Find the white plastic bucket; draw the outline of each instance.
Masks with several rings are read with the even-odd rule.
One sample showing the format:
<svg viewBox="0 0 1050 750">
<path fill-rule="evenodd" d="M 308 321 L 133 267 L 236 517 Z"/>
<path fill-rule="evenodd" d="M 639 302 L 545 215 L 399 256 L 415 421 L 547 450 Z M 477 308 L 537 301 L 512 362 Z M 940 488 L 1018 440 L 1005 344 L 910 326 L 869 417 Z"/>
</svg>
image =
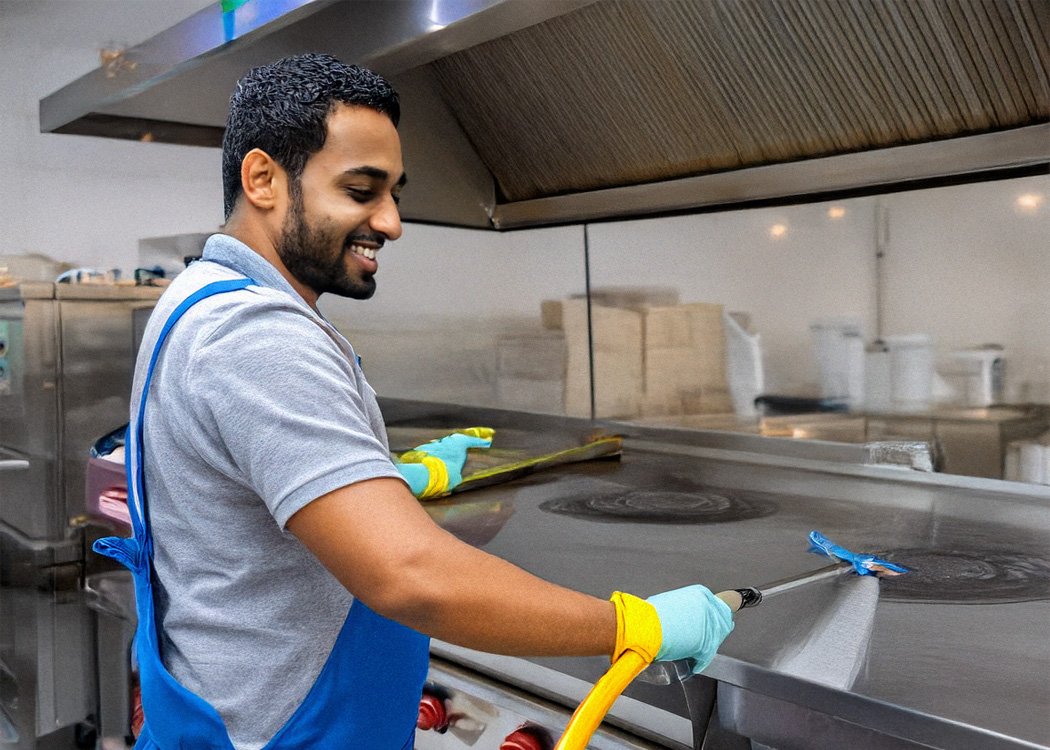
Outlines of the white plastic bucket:
<svg viewBox="0 0 1050 750">
<path fill-rule="evenodd" d="M 932 399 L 934 367 L 934 350 L 931 338 L 928 334 L 907 334 L 909 335 L 888 336 L 884 340 L 890 355 L 890 387 L 891 406 L 894 410 L 911 411 L 928 409 Z"/>
<path fill-rule="evenodd" d="M 864 370 L 865 348 L 860 322 L 853 320 L 836 320 L 816 321 L 810 325 L 815 357 L 819 368 L 821 392 L 822 398 L 846 400 L 852 408 L 864 404 Z"/>
</svg>

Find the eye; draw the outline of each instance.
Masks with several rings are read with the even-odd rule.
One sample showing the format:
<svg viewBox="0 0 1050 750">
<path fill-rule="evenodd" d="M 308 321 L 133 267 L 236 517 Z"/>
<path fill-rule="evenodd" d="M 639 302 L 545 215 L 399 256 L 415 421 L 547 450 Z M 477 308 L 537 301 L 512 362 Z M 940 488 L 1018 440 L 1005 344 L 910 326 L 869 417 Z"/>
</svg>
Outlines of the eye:
<svg viewBox="0 0 1050 750">
<path fill-rule="evenodd" d="M 346 192 L 350 197 L 356 201 L 364 203 L 374 199 L 375 193 L 369 189 L 349 187 L 351 188 L 346 188 Z"/>
</svg>

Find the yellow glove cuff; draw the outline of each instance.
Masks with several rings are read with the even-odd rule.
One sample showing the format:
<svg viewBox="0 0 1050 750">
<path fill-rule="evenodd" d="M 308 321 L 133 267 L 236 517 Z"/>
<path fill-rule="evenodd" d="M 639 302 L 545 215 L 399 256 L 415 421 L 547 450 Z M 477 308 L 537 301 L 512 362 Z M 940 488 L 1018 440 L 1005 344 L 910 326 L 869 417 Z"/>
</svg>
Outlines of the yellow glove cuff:
<svg viewBox="0 0 1050 750">
<path fill-rule="evenodd" d="M 612 658 L 613 663 L 626 651 L 633 651 L 640 655 L 648 663 L 653 661 L 659 651 L 662 641 L 662 631 L 660 621 L 656 611 L 652 604 L 635 596 L 621 592 L 615 592 L 610 599 L 615 604 L 617 623 L 616 646 Z"/>
<path fill-rule="evenodd" d="M 424 451 L 412 450 L 402 454 L 398 459 L 403 463 L 421 463 L 428 469 L 428 483 L 418 499 L 428 499 L 445 495 L 449 487 L 449 475 L 445 462 L 438 458 Z"/>
<path fill-rule="evenodd" d="M 492 440 L 496 429 L 488 427 L 472 427 L 455 430 L 456 433 L 487 440 Z"/>
</svg>

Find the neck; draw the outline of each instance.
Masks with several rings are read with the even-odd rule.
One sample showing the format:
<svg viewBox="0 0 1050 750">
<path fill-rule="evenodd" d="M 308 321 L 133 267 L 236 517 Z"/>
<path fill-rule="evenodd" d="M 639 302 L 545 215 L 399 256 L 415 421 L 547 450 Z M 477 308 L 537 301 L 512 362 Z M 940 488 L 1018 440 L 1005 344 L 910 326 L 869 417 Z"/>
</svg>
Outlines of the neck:
<svg viewBox="0 0 1050 750">
<path fill-rule="evenodd" d="M 312 289 L 301 283 L 287 268 L 281 259 L 277 250 L 277 239 L 257 223 L 242 220 L 234 214 L 223 228 L 223 232 L 246 245 L 272 265 L 289 283 L 296 292 L 316 311 L 319 295 Z"/>
</svg>

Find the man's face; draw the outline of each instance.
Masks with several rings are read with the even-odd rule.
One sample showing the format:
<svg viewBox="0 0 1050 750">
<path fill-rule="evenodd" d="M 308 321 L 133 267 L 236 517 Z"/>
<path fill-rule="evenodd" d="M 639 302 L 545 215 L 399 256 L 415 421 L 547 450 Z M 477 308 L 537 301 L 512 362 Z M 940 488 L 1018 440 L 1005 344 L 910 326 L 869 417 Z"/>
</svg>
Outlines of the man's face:
<svg viewBox="0 0 1050 750">
<path fill-rule="evenodd" d="M 289 206 L 276 249 L 281 260 L 292 275 L 319 295 L 326 292 L 358 299 L 368 299 L 375 292 L 376 255 L 386 241 L 399 239 L 402 231 L 397 207 L 398 195 L 405 181 L 399 137 L 393 124 L 387 116 L 368 108 L 339 105 L 328 117 L 328 133 L 324 147 L 308 159 L 298 183 L 289 186 Z"/>
</svg>

